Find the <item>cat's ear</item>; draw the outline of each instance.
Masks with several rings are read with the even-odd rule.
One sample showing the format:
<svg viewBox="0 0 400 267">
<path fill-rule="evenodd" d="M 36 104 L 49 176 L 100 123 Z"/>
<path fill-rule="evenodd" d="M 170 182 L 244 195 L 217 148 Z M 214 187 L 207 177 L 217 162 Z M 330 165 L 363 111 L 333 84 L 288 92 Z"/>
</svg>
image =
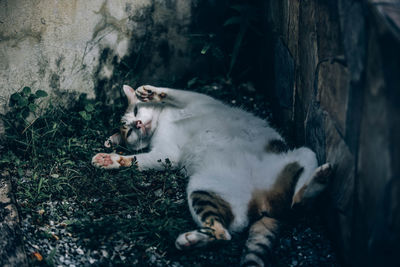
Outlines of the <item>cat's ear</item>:
<svg viewBox="0 0 400 267">
<path fill-rule="evenodd" d="M 138 100 L 135 93 L 135 90 L 131 87 L 127 85 L 123 85 L 123 90 L 128 100 L 128 104 L 130 105 L 135 104 Z"/>
</svg>

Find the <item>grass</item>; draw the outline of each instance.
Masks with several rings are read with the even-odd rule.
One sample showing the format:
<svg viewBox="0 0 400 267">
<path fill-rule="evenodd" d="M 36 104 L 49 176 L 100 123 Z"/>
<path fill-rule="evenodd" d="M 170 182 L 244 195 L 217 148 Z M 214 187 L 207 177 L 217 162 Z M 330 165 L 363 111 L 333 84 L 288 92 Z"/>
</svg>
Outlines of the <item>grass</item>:
<svg viewBox="0 0 400 267">
<path fill-rule="evenodd" d="M 117 98 L 112 108 L 81 96 L 74 106 L 68 109 L 51 105 L 44 109 L 39 109 L 38 98 L 26 88 L 18 94 L 29 101 L 19 100 L 18 95 L 11 102 L 11 111 L 2 117 L 6 128 L 6 136 L 2 143 L 0 165 L 2 171 L 1 175 L 12 177 L 15 193 L 23 223 L 26 248 L 31 266 L 57 266 L 60 262 L 60 257 L 70 255 L 73 259 L 83 255 L 93 260 L 93 264 L 99 266 L 238 266 L 245 235 L 235 236 L 234 241 L 224 246 L 182 253 L 175 249 L 174 242 L 179 233 L 196 228 L 187 207 L 185 192 L 187 178 L 177 170 L 172 169 L 167 158 L 159 161 L 164 167 L 164 171 L 154 171 L 138 172 L 135 167 L 118 170 L 103 170 L 94 168 L 90 163 L 92 156 L 99 152 L 112 152 L 103 147 L 104 140 L 119 126 L 119 119 L 125 107 L 123 100 Z M 219 82 L 211 85 L 199 84 L 201 91 L 250 110 L 262 117 L 269 116 L 264 100 L 250 91 L 244 95 L 244 91 Z M 296 254 L 296 249 L 302 241 L 293 240 L 288 230 L 282 242 L 290 243 L 292 247 L 278 250 L 278 256 L 288 254 L 287 249 Z M 119 153 L 129 153 L 122 147 L 118 147 Z M 75 247 L 64 248 L 65 243 L 70 244 Z M 198 81 L 191 80 L 191 86 L 195 86 Z M 285 262 L 276 266 L 288 266 Z"/>
<path fill-rule="evenodd" d="M 124 259 L 103 260 L 102 264 L 113 265 L 137 261 L 148 262 L 153 255 L 161 255 L 163 263 L 174 261 L 192 263 L 204 260 L 197 253 L 181 254 L 175 250 L 174 241 L 178 234 L 185 230 L 190 230 L 195 228 L 188 210 L 185 195 L 186 177 L 170 167 L 168 159 L 160 161 L 165 170 L 161 172 L 152 171 L 138 172 L 134 167 L 114 171 L 95 169 L 90 163 L 92 156 L 99 152 L 112 152 L 103 147 L 103 142 L 119 124 L 119 118 L 124 106 L 123 101 L 117 99 L 115 107 L 110 108 L 81 97 L 74 107 L 67 109 L 51 105 L 39 111 L 39 104 L 33 109 L 30 115 L 16 102 L 9 113 L 3 117 L 6 128 L 6 137 L 3 143 L 3 154 L 0 160 L 0 165 L 4 173 L 12 177 L 22 219 L 26 218 L 38 229 L 42 229 L 51 224 L 66 225 L 66 231 L 79 238 L 78 243 L 83 247 L 93 250 L 100 250 L 102 246 L 112 247 L 113 241 L 131 243 L 131 253 L 125 253 Z M 32 265 L 54 265 L 55 250 L 49 253 L 39 248 L 39 252 L 45 259 L 39 262 L 34 256 L 31 260 Z M 46 238 L 56 249 L 59 236 L 55 237 L 49 230 L 38 230 L 36 238 Z M 34 119 L 29 122 L 25 118 L 35 115 Z M 48 208 L 52 202 L 57 208 Z M 121 146 L 120 153 L 127 153 Z M 237 258 L 240 253 L 234 250 Z M 230 255 L 233 250 L 226 250 Z M 24 110 L 25 114 L 17 116 Z M 30 90 L 25 97 L 29 98 Z M 24 91 L 19 94 L 24 97 Z"/>
</svg>

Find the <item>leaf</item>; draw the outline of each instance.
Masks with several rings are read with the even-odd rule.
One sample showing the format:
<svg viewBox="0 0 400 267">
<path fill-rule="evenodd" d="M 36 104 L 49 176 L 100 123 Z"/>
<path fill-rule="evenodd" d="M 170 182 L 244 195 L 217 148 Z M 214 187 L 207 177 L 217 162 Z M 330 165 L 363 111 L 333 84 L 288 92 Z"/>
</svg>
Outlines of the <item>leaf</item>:
<svg viewBox="0 0 400 267">
<path fill-rule="evenodd" d="M 34 258 L 36 258 L 37 261 L 42 261 L 43 260 L 43 256 L 38 252 L 34 252 L 33 254 Z"/>
<path fill-rule="evenodd" d="M 61 164 L 66 165 L 75 165 L 75 162 L 71 161 L 72 160 L 68 160 L 63 163 Z"/>
<path fill-rule="evenodd" d="M 209 49 L 211 45 L 209 43 L 207 44 L 202 48 L 201 53 L 202 54 L 204 54 L 202 55 L 206 54 Z"/>
<path fill-rule="evenodd" d="M 191 80 L 189 80 L 187 84 L 188 88 L 190 88 L 197 83 L 198 79 L 198 77 L 196 77 L 192 78 Z"/>
<path fill-rule="evenodd" d="M 260 13 L 259 8 L 258 8 L 255 6 L 247 4 L 237 4 L 239 5 L 234 5 L 230 6 L 230 7 L 238 12 L 242 18 L 248 22 L 249 21 L 259 21 L 260 19 Z"/>
<path fill-rule="evenodd" d="M 24 176 L 24 172 L 23 169 L 19 168 L 17 170 L 19 177 L 23 178 L 22 177 Z"/>
<path fill-rule="evenodd" d="M 239 33 L 237 34 L 234 46 L 232 53 L 229 69 L 228 74 L 229 77 L 234 67 L 236 63 L 237 58 L 240 50 L 241 45 L 245 35 L 247 28 L 248 27 L 244 24 L 242 24 L 240 28 Z"/>
<path fill-rule="evenodd" d="M 22 98 L 22 97 L 20 93 L 15 93 L 10 96 L 9 107 L 13 107 L 18 105 L 17 104 L 20 98 Z"/>
<path fill-rule="evenodd" d="M 48 96 L 47 92 L 46 92 L 42 90 L 37 90 L 35 94 L 37 98 L 38 97 L 39 98 Z"/>
<path fill-rule="evenodd" d="M 36 110 L 37 106 L 36 104 L 32 103 L 31 102 L 28 106 L 29 110 L 32 112 L 34 112 Z"/>
<path fill-rule="evenodd" d="M 234 25 L 234 24 L 238 24 L 242 23 L 242 18 L 238 16 L 234 16 L 236 17 L 232 17 L 228 19 L 224 22 L 223 26 Z"/>
<path fill-rule="evenodd" d="M 24 119 L 28 117 L 30 113 L 29 109 L 25 108 L 24 109 L 22 112 L 22 116 Z"/>
<path fill-rule="evenodd" d="M 10 98 L 14 101 L 18 101 L 21 97 L 20 93 L 16 92 L 18 93 L 13 93 Z"/>
<path fill-rule="evenodd" d="M 23 94 L 26 95 L 30 94 L 31 92 L 31 88 L 29 87 L 24 87 L 22 91 Z"/>
<path fill-rule="evenodd" d="M 37 193 L 39 196 L 42 186 L 44 180 L 42 176 L 39 181 L 38 187 L 37 189 Z"/>
<path fill-rule="evenodd" d="M 23 97 L 22 97 L 18 99 L 18 106 L 23 107 L 27 106 L 28 105 L 28 101 L 27 98 Z"/>
<path fill-rule="evenodd" d="M 240 13 L 241 13 L 246 10 L 251 6 L 247 4 L 235 4 L 237 5 L 232 5 L 229 7 L 239 12 Z"/>
<path fill-rule="evenodd" d="M 95 109 L 93 104 L 88 104 L 85 106 L 85 110 L 88 112 L 91 112 L 95 110 L 93 109 Z"/>
<path fill-rule="evenodd" d="M 22 112 L 18 112 L 16 115 L 16 118 L 19 120 L 23 120 L 24 118 Z"/>
<path fill-rule="evenodd" d="M 91 115 L 89 114 L 85 111 L 80 111 L 79 113 L 83 119 L 87 121 L 91 120 Z"/>
<path fill-rule="evenodd" d="M 83 116 L 83 118 L 87 116 L 87 115 L 86 111 L 80 111 L 79 113 L 82 118 Z"/>
</svg>

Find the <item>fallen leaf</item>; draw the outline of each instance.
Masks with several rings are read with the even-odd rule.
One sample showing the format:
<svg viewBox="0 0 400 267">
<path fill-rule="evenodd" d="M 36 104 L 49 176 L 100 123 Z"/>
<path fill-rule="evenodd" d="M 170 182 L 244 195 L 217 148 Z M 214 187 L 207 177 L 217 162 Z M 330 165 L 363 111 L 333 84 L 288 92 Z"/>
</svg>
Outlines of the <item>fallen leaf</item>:
<svg viewBox="0 0 400 267">
<path fill-rule="evenodd" d="M 52 236 L 54 239 L 58 241 L 59 239 L 59 237 L 57 235 L 53 233 Z"/>
<path fill-rule="evenodd" d="M 38 252 L 34 252 L 33 255 L 38 261 L 42 261 L 43 259 L 42 255 Z"/>
</svg>

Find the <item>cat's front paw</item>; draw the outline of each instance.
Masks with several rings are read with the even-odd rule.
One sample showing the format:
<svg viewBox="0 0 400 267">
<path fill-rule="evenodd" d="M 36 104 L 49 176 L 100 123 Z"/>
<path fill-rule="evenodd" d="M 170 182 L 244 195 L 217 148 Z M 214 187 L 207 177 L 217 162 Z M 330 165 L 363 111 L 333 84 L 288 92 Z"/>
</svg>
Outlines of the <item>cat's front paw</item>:
<svg viewBox="0 0 400 267">
<path fill-rule="evenodd" d="M 141 86 L 136 89 L 135 93 L 138 99 L 143 102 L 161 102 L 165 97 L 166 99 L 167 95 L 166 93 L 161 91 L 159 88 L 153 86 L 147 85 L 143 85 L 145 86 Z"/>
<path fill-rule="evenodd" d="M 97 153 L 92 159 L 92 165 L 98 168 L 109 169 L 116 169 L 122 167 L 128 167 L 132 165 L 132 159 L 113 153 L 108 154 L 106 153 Z"/>
</svg>

